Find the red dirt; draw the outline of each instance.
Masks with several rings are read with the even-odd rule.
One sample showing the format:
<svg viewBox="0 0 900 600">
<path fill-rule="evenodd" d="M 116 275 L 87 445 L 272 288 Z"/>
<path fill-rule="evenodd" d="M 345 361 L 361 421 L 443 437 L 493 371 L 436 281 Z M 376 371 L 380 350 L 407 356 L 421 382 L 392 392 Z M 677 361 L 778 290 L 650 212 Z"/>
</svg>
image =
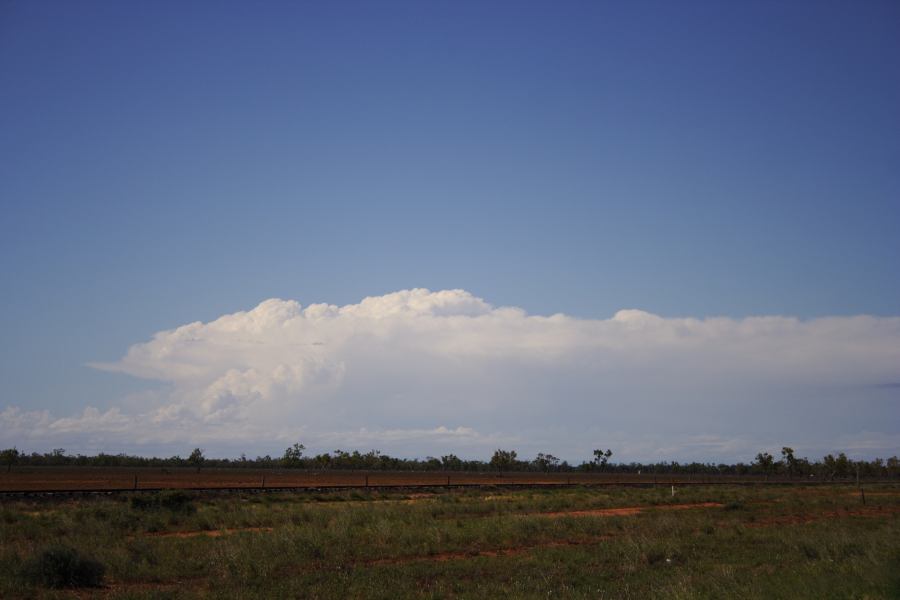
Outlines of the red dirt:
<svg viewBox="0 0 900 600">
<path fill-rule="evenodd" d="M 829 511 L 818 513 L 799 515 L 791 515 L 775 516 L 758 520 L 743 524 L 748 527 L 762 527 L 778 525 L 785 525 L 802 524 L 825 520 L 830 520 L 857 516 L 866 517 L 880 517 L 900 513 L 900 506 L 892 506 L 890 507 L 874 507 L 851 510 L 837 511 Z"/>
<path fill-rule="evenodd" d="M 464 552 L 445 552 L 432 554 L 371 560 L 361 563 L 362 566 L 400 565 L 415 562 L 442 562 L 454 560 L 462 560 L 480 557 L 518 556 L 539 548 L 566 547 L 596 544 L 614 537 L 610 535 L 604 535 L 581 540 L 554 540 L 532 544 L 485 550 L 476 550 Z"/>
<path fill-rule="evenodd" d="M 638 506 L 630 507 L 599 509 L 567 511 L 563 511 L 540 513 L 532 513 L 540 516 L 553 517 L 563 517 L 600 516 L 604 517 L 619 516 L 631 516 L 639 514 L 648 510 L 682 510 L 698 508 L 705 508 L 722 507 L 723 504 L 715 502 L 704 502 L 702 503 L 693 503 L 662 505 Z"/>
<path fill-rule="evenodd" d="M 148 532 L 146 535 L 153 537 L 167 537 L 184 538 L 204 536 L 209 537 L 217 537 L 242 532 L 270 532 L 274 530 L 272 527 L 245 527 L 243 528 L 231 528 L 211 530 L 178 531 L 170 532 Z"/>
<path fill-rule="evenodd" d="M 176 581 L 154 582 L 131 582 L 111 581 L 101 588 L 78 588 L 69 590 L 76 598 L 96 598 L 98 593 L 105 597 L 113 594 L 132 593 L 153 593 L 182 591 L 199 588 L 207 582 L 206 578 L 200 577 L 193 577 L 189 578 L 183 578 Z"/>
</svg>

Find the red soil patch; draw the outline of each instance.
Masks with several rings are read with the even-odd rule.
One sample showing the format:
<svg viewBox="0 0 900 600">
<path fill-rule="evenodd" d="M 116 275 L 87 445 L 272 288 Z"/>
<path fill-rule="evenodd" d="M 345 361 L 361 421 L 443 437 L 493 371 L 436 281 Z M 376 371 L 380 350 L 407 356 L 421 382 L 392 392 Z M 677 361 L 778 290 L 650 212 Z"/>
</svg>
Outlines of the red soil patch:
<svg viewBox="0 0 900 600">
<path fill-rule="evenodd" d="M 165 537 L 186 538 L 203 536 L 210 537 L 217 537 L 242 532 L 269 532 L 273 531 L 273 527 L 246 527 L 244 528 L 231 528 L 211 530 L 182 531 L 168 532 L 148 532 L 146 535 L 154 537 Z"/>
<path fill-rule="evenodd" d="M 603 517 L 622 516 L 631 516 L 639 514 L 648 510 L 682 510 L 700 508 L 707 508 L 722 507 L 723 504 L 715 502 L 704 502 L 702 503 L 693 503 L 662 505 L 629 507 L 602 509 L 564 511 L 537 513 L 539 516 L 554 517 L 564 517 L 571 516 L 575 517 L 588 516 L 599 516 Z"/>
<path fill-rule="evenodd" d="M 433 500 L 437 497 L 432 494 L 414 494 L 404 498 L 376 498 L 365 500 L 344 500 L 340 499 L 326 500 L 320 500 L 316 501 L 316 506 L 329 506 L 333 507 L 350 506 L 382 505 L 389 504 L 413 505 Z"/>
<path fill-rule="evenodd" d="M 778 525 L 786 525 L 803 524 L 817 521 L 838 519 L 857 516 L 866 517 L 880 517 L 900 513 L 900 506 L 893 506 L 891 507 L 875 507 L 852 510 L 836 511 L 828 511 L 816 514 L 790 515 L 776 516 L 758 520 L 744 524 L 748 527 L 764 527 Z"/>
<path fill-rule="evenodd" d="M 176 581 L 152 582 L 138 582 L 112 581 L 99 588 L 80 588 L 68 590 L 75 598 L 96 598 L 99 594 L 104 597 L 112 595 L 146 593 L 152 594 L 162 592 L 171 592 L 191 590 L 202 587 L 206 584 L 208 578 L 202 577 L 180 578 Z"/>
<path fill-rule="evenodd" d="M 475 550 L 463 552 L 444 552 L 427 555 L 412 556 L 373 560 L 362 563 L 363 566 L 401 565 L 416 562 L 443 562 L 455 560 L 464 560 L 479 557 L 496 557 L 521 555 L 535 549 L 559 547 L 566 547 L 596 544 L 611 538 L 611 534 L 582 540 L 554 540 L 532 544 L 485 550 Z"/>
</svg>

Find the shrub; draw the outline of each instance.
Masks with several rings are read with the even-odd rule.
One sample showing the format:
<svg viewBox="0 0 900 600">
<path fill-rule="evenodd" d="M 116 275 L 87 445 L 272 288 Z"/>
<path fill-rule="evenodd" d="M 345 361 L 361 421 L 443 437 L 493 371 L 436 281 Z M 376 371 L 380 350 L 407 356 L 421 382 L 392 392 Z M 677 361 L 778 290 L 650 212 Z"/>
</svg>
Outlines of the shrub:
<svg viewBox="0 0 900 600">
<path fill-rule="evenodd" d="M 143 510 L 141 511 L 152 510 L 158 508 L 158 504 L 155 496 L 134 496 L 130 498 L 131 507 L 136 510 Z"/>
<path fill-rule="evenodd" d="M 91 558 L 81 556 L 75 549 L 65 546 L 55 546 L 45 550 L 25 564 L 24 570 L 25 578 L 35 584 L 53 588 L 84 587 L 96 587 L 101 586 L 105 572 L 105 568 L 103 564 Z"/>
<path fill-rule="evenodd" d="M 810 544 L 806 543 L 801 543 L 799 547 L 802 553 L 807 559 L 812 560 L 816 560 L 820 558 L 820 553 L 818 549 Z"/>
<path fill-rule="evenodd" d="M 131 505 L 133 509 L 143 511 L 168 510 L 174 513 L 189 514 L 196 512 L 196 508 L 193 503 L 191 495 L 183 491 L 176 490 L 146 495 L 137 495 L 131 497 Z"/>
<path fill-rule="evenodd" d="M 133 565 L 137 565 L 146 564 L 152 566 L 156 566 L 159 562 L 159 558 L 153 546 L 145 541 L 138 539 L 130 542 L 126 548 L 130 560 Z"/>
<path fill-rule="evenodd" d="M 196 512 L 196 508 L 192 502 L 192 497 L 186 492 L 176 490 L 160 494 L 159 501 L 162 508 L 175 512 L 189 514 Z"/>
</svg>

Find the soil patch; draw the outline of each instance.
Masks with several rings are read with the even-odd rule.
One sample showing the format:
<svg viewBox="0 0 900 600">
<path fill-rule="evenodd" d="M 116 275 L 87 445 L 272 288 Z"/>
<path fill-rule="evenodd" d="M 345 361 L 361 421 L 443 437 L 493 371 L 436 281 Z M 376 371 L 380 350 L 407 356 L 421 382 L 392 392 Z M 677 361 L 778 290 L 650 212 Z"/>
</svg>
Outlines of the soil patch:
<svg viewBox="0 0 900 600">
<path fill-rule="evenodd" d="M 165 532 L 148 532 L 146 535 L 153 537 L 166 537 L 185 538 L 205 536 L 208 537 L 220 537 L 224 535 L 228 535 L 243 532 L 269 532 L 273 531 L 273 527 L 246 527 L 244 528 L 232 528 L 208 530 L 183 531 Z"/>
<path fill-rule="evenodd" d="M 758 519 L 756 521 L 743 524 L 748 527 L 763 527 L 779 525 L 786 525 L 803 524 L 817 521 L 838 519 L 842 518 L 859 516 L 864 517 L 881 517 L 890 515 L 900 513 L 900 507 L 893 506 L 891 507 L 875 507 L 852 510 L 836 511 L 828 511 L 820 513 L 797 515 L 787 515 Z"/>
<path fill-rule="evenodd" d="M 525 554 L 533 550 L 546 548 L 579 546 L 596 544 L 614 537 L 610 535 L 604 535 L 580 540 L 554 540 L 532 544 L 493 549 L 435 553 L 435 554 L 379 559 L 363 562 L 361 566 L 401 565 L 416 562 L 443 562 L 457 560 L 465 560 L 480 557 L 494 557 L 517 556 Z"/>
<path fill-rule="evenodd" d="M 608 517 L 619 516 L 631 516 L 639 514 L 649 510 L 683 510 L 701 508 L 715 508 L 725 506 L 721 503 L 715 502 L 704 502 L 702 503 L 692 503 L 627 507 L 600 509 L 565 511 L 560 511 L 540 513 L 534 513 L 539 516 L 552 517 L 571 517 L 594 516 Z"/>
</svg>

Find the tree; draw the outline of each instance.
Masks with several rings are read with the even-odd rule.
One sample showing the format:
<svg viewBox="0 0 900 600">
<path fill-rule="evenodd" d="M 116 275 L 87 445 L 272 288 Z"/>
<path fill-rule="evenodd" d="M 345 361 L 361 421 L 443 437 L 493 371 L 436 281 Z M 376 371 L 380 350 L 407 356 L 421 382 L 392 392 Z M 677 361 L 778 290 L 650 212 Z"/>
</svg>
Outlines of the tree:
<svg viewBox="0 0 900 600">
<path fill-rule="evenodd" d="M 755 459 L 757 468 L 766 475 L 766 479 L 774 467 L 774 457 L 767 452 L 759 452 Z"/>
<path fill-rule="evenodd" d="M 302 458 L 305 447 L 302 443 L 296 443 L 289 447 L 285 451 L 282 460 L 283 465 L 287 467 L 297 467 L 302 466 Z"/>
<path fill-rule="evenodd" d="M 560 460 L 551 454 L 539 453 L 533 462 L 533 463 L 538 470 L 545 471 L 555 470 L 559 465 Z"/>
<path fill-rule="evenodd" d="M 599 449 L 595 449 L 593 452 L 594 456 L 593 463 L 601 469 L 599 470 L 604 470 L 609 460 L 613 453 L 609 448 L 605 452 Z"/>
<path fill-rule="evenodd" d="M 789 477 L 793 477 L 797 465 L 797 461 L 794 455 L 794 451 L 792 448 L 784 446 L 781 451 L 782 459 L 784 464 L 787 469 Z"/>
<path fill-rule="evenodd" d="M 13 465 L 19 457 L 19 451 L 14 447 L 0 451 L 0 461 L 7 465 L 7 472 L 10 472 Z"/>
<path fill-rule="evenodd" d="M 187 460 L 189 464 L 196 467 L 197 471 L 199 472 L 205 460 L 205 458 L 203 454 L 203 450 L 199 448 L 195 448 L 189 456 Z"/>
<path fill-rule="evenodd" d="M 844 452 L 840 452 L 834 463 L 835 475 L 840 478 L 844 478 L 850 475 L 851 469 L 851 464 Z"/>
<path fill-rule="evenodd" d="M 512 468 L 516 461 L 517 455 L 516 451 L 508 451 L 497 449 L 491 459 L 490 465 L 498 470 L 501 474 L 503 470 L 508 470 Z"/>
<path fill-rule="evenodd" d="M 441 461 L 442 469 L 446 471 L 448 470 L 452 471 L 456 471 L 461 470 L 462 466 L 462 460 L 453 454 L 449 454 L 441 457 Z"/>
<path fill-rule="evenodd" d="M 895 478 L 900 476 L 900 459 L 896 456 L 892 456 L 886 460 L 886 470 L 888 477 Z"/>
</svg>

